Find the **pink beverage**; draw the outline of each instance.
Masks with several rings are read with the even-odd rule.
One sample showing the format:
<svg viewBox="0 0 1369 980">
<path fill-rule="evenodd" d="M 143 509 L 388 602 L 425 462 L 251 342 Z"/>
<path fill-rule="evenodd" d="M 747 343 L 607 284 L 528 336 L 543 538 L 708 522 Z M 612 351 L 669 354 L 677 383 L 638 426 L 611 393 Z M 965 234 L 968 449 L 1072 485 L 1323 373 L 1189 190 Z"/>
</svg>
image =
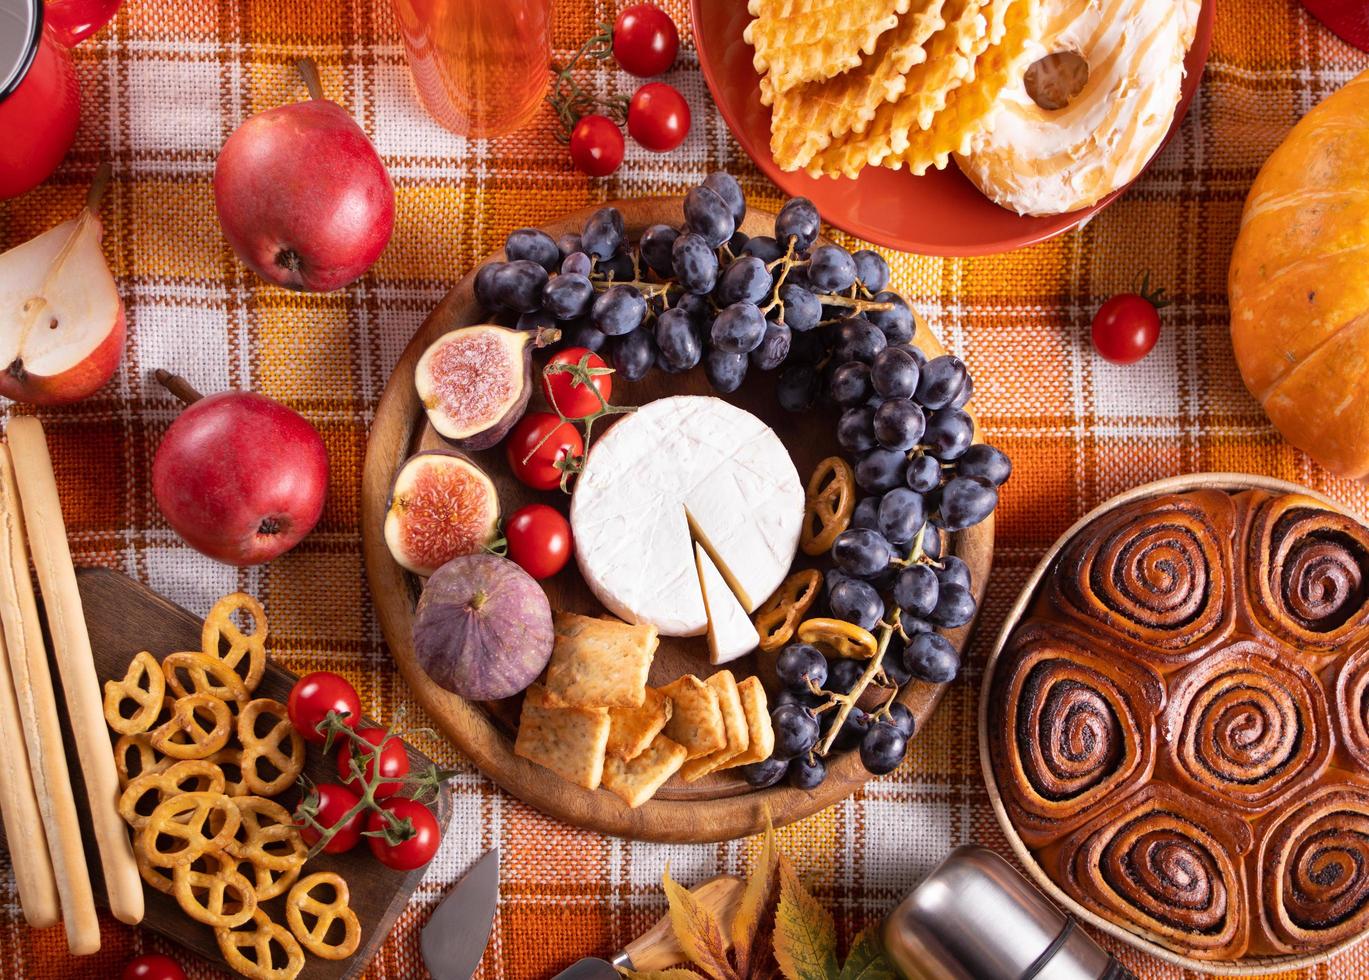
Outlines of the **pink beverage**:
<svg viewBox="0 0 1369 980">
<path fill-rule="evenodd" d="M 548 86 L 550 0 L 393 0 L 413 77 L 423 105 L 438 122 L 462 136 L 489 137 L 506 134 L 523 126 L 538 110 Z"/>
</svg>

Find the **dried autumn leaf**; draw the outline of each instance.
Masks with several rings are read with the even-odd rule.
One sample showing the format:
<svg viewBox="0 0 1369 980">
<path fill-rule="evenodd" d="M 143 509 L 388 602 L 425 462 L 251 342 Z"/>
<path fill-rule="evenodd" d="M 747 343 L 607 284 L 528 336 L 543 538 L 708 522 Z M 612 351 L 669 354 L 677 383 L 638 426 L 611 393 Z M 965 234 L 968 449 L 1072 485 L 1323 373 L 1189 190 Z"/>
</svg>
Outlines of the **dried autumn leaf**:
<svg viewBox="0 0 1369 980">
<path fill-rule="evenodd" d="M 677 940 L 691 962 L 715 980 L 740 980 L 728 959 L 727 947 L 720 924 L 715 916 L 686 889 L 671 878 L 668 866 L 663 875 L 663 886 L 669 905 L 671 925 Z"/>
<path fill-rule="evenodd" d="M 623 971 L 625 975 L 633 980 L 699 980 L 699 974 L 683 968 L 672 968 L 663 970 L 643 971 Z"/>
<path fill-rule="evenodd" d="M 757 943 L 764 923 L 771 919 L 770 912 L 773 904 L 774 878 L 777 861 L 773 827 L 767 818 L 767 827 L 760 852 L 744 890 L 733 924 L 733 948 L 736 971 L 742 979 L 755 976 L 764 951 Z"/>
<path fill-rule="evenodd" d="M 840 980 L 897 980 L 898 975 L 885 956 L 879 936 L 879 923 L 873 923 L 861 931 L 854 940 L 845 963 L 840 974 Z"/>
<path fill-rule="evenodd" d="M 775 923 L 774 950 L 782 975 L 789 980 L 837 980 L 839 973 L 836 955 L 836 932 L 833 917 L 808 891 L 799 879 L 787 856 L 780 855 L 780 894 Z"/>
</svg>

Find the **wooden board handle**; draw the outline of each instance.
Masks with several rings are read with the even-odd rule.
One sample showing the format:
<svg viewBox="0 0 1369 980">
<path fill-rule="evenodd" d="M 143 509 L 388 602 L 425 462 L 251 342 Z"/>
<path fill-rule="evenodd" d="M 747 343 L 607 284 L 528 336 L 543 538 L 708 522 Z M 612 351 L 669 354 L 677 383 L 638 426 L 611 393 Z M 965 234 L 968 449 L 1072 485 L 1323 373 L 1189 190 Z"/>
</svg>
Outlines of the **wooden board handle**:
<svg viewBox="0 0 1369 980">
<path fill-rule="evenodd" d="M 687 956 L 676 939 L 668 913 L 650 929 L 625 947 L 624 951 L 637 971 L 663 970 L 687 960 Z M 714 915 L 720 923 L 727 948 L 732 946 L 732 926 L 744 889 L 744 881 L 732 876 L 721 876 L 709 880 L 691 890 L 691 894 Z"/>
<path fill-rule="evenodd" d="M 119 786 L 103 713 L 103 701 L 77 585 L 51 460 L 41 422 L 32 416 L 12 417 L 6 430 L 31 551 L 45 605 L 45 609 L 87 794 L 110 908 L 116 919 L 133 925 L 141 921 L 144 911 L 143 891 L 129 836 L 117 809 Z"/>
<path fill-rule="evenodd" d="M 76 955 L 90 955 L 100 948 L 100 930 L 61 730 L 54 686 L 52 681 L 30 571 L 23 516 L 8 447 L 0 444 L 0 557 L 0 622 L 35 790 L 45 832 L 46 851 L 53 872 L 69 949 Z M 11 847 L 12 853 L 36 851 L 37 847 Z"/>
</svg>

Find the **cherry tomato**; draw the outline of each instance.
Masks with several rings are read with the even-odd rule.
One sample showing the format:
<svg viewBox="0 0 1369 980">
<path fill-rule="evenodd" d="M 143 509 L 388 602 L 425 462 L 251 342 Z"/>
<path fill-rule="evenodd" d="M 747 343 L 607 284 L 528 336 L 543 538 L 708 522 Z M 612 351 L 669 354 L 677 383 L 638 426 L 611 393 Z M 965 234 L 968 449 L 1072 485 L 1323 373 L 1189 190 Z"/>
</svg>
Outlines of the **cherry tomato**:
<svg viewBox="0 0 1369 980">
<path fill-rule="evenodd" d="M 380 747 L 378 752 L 365 766 L 364 770 L 368 783 L 376 774 L 376 766 L 379 762 L 379 775 L 383 778 L 406 776 L 410 769 L 409 759 L 401 739 L 393 735 L 386 739 L 385 729 L 375 728 L 358 729 L 357 734 L 371 744 Z M 339 777 L 347 788 L 357 795 L 364 789 L 352 776 L 351 764 L 354 744 L 349 738 L 342 745 L 338 752 L 336 764 Z M 384 799 L 399 791 L 404 785 L 399 782 L 380 782 L 374 790 L 372 795 L 377 799 Z"/>
<path fill-rule="evenodd" d="M 159 954 L 144 954 L 130 960 L 121 973 L 121 980 L 186 980 L 186 975 L 180 965 L 174 960 L 167 956 Z"/>
<path fill-rule="evenodd" d="M 606 403 L 612 392 L 612 377 L 603 358 L 583 347 L 569 347 L 553 355 L 547 365 L 578 365 L 588 356 L 587 366 L 591 370 L 601 370 L 607 373 L 591 375 L 589 384 L 582 383 L 571 372 L 560 371 L 548 374 L 545 369 L 542 378 L 542 392 L 547 402 L 568 418 L 583 419 L 600 409 L 600 402 L 594 393 L 596 389 Z"/>
<path fill-rule="evenodd" d="M 305 675 L 296 682 L 289 695 L 287 706 L 289 719 L 301 736 L 308 741 L 322 743 L 326 736 L 318 731 L 318 727 L 330 711 L 337 712 L 349 727 L 355 728 L 361 717 L 361 708 L 358 693 L 346 679 L 332 672 L 322 671 Z"/>
<path fill-rule="evenodd" d="M 1124 293 L 1113 296 L 1100 307 L 1092 320 L 1092 339 L 1094 347 L 1103 358 L 1114 363 L 1129 364 L 1140 360 L 1150 352 L 1157 342 L 1160 330 L 1160 321 L 1157 307 L 1144 296 L 1133 293 Z"/>
<path fill-rule="evenodd" d="M 545 504 L 530 504 L 514 512 L 507 521 L 505 531 L 508 547 L 508 557 L 519 565 L 535 579 L 546 579 L 558 573 L 566 564 L 572 552 L 571 529 L 565 517 L 555 509 Z"/>
<path fill-rule="evenodd" d="M 677 28 L 672 19 L 661 9 L 653 4 L 641 3 L 626 8 L 618 15 L 613 30 L 613 54 L 620 67 L 632 75 L 645 78 L 661 74 L 669 69 L 675 60 L 679 43 Z"/>
<path fill-rule="evenodd" d="M 374 856 L 388 867 L 398 870 L 411 870 L 422 866 L 430 861 L 440 844 L 440 830 L 436 819 L 427 806 L 406 797 L 394 797 L 382 803 L 382 810 L 399 818 L 410 821 L 415 832 L 408 840 L 392 845 L 382 836 L 368 836 L 369 846 Z M 372 812 L 367 823 L 368 832 L 383 831 L 388 824 L 380 812 Z"/>
<path fill-rule="evenodd" d="M 572 129 L 569 146 L 572 162 L 576 169 L 590 176 L 599 177 L 606 176 L 616 171 L 623 159 L 625 146 L 622 132 L 614 122 L 603 115 L 593 114 L 581 117 Z"/>
<path fill-rule="evenodd" d="M 348 787 L 342 785 L 325 783 L 315 786 L 318 797 L 318 808 L 314 818 L 325 828 L 338 827 L 339 823 L 359 802 L 359 796 Z M 366 811 L 358 811 L 346 823 L 342 824 L 324 847 L 323 852 L 333 854 L 343 853 L 352 850 L 360 841 L 366 818 Z M 297 817 L 301 837 L 311 848 L 321 837 L 321 831 Z"/>
<path fill-rule="evenodd" d="M 583 455 L 584 450 L 583 439 L 575 427 L 549 412 L 529 412 L 517 423 L 506 443 L 507 458 L 514 475 L 522 482 L 535 489 L 550 490 L 560 486 L 562 471 L 555 466 L 556 462 Z"/>
<path fill-rule="evenodd" d="M 630 100 L 627 118 L 628 133 L 642 146 L 656 152 L 667 152 L 679 146 L 688 135 L 691 120 L 689 107 L 683 96 L 673 87 L 663 82 L 653 82 L 639 87 Z"/>
</svg>

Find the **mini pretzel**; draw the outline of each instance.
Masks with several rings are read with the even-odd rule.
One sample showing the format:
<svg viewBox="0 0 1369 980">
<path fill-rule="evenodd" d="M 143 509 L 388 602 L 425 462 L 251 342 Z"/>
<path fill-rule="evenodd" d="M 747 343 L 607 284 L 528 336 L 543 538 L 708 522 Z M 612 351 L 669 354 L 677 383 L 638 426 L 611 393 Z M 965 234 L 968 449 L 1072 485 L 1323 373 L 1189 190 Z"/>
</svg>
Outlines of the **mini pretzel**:
<svg viewBox="0 0 1369 980">
<path fill-rule="evenodd" d="M 175 759 L 203 759 L 226 747 L 233 725 L 232 713 L 227 703 L 208 693 L 194 693 L 177 699 L 170 719 L 150 734 L 150 747 Z"/>
<path fill-rule="evenodd" d="M 293 885 L 300 875 L 304 863 L 302 859 L 298 864 L 282 870 L 244 861 L 244 873 L 251 878 L 258 902 L 266 902 L 283 894 Z"/>
<path fill-rule="evenodd" d="M 236 747 L 228 746 L 209 756 L 206 761 L 214 762 L 223 772 L 225 777 L 225 786 L 224 791 L 228 796 L 236 798 L 251 795 L 247 787 L 242 769 L 242 751 Z"/>
<path fill-rule="evenodd" d="M 286 705 L 268 698 L 251 700 L 242 710 L 237 721 L 238 739 L 242 746 L 240 761 L 243 781 L 251 793 L 263 796 L 276 796 L 295 783 L 303 769 L 305 752 L 304 740 L 290 722 Z M 264 736 L 257 734 L 257 723 L 263 718 L 276 720 Z M 273 768 L 277 774 L 273 777 L 266 774 Z"/>
<path fill-rule="evenodd" d="M 225 848 L 230 854 L 242 861 L 250 861 L 255 867 L 281 872 L 297 869 L 304 863 L 308 849 L 302 839 L 290 813 L 278 803 L 256 796 L 247 796 L 233 799 L 241 821 Z"/>
<path fill-rule="evenodd" d="M 104 687 L 104 714 L 110 728 L 124 736 L 145 732 L 151 728 L 162 708 L 165 691 L 165 678 L 159 665 L 149 652 L 141 651 L 132 659 L 122 680 L 108 680 Z M 123 704 L 130 701 L 136 706 L 132 714 L 127 716 L 122 713 Z"/>
<path fill-rule="evenodd" d="M 160 804 L 153 812 L 137 838 L 138 844 L 149 863 L 159 867 L 173 867 L 189 863 L 207 850 L 225 850 L 240 827 L 241 817 L 232 799 L 221 793 L 199 792 L 182 794 Z"/>
<path fill-rule="evenodd" d="M 141 830 L 151 818 L 140 805 L 152 794 L 156 794 L 152 809 L 178 794 L 189 792 L 204 792 L 223 793 L 225 786 L 224 774 L 215 764 L 202 760 L 182 760 L 161 771 L 145 773 L 130 781 L 119 798 L 118 809 L 124 820 L 136 830 Z"/>
<path fill-rule="evenodd" d="M 173 894 L 174 882 L 171 869 L 158 867 L 152 864 L 142 852 L 141 844 L 134 844 L 135 859 L 139 873 L 145 883 L 161 893 L 169 895 Z"/>
<path fill-rule="evenodd" d="M 257 899 L 252 884 L 237 871 L 238 861 L 222 851 L 210 850 L 188 863 L 177 865 L 173 870 L 173 895 L 184 912 L 197 921 L 218 928 L 230 928 L 241 925 L 253 916 L 257 907 Z"/>
<path fill-rule="evenodd" d="M 823 577 L 817 570 L 809 569 L 795 572 L 788 576 L 756 613 L 755 626 L 761 638 L 759 647 L 764 651 L 770 652 L 781 648 L 790 641 L 798 625 L 818 596 Z"/>
<path fill-rule="evenodd" d="M 799 627 L 797 633 L 800 641 L 824 648 L 841 658 L 856 660 L 868 660 L 874 657 L 878 649 L 878 642 L 872 633 L 854 624 L 832 618 L 815 618 L 804 621 Z"/>
<path fill-rule="evenodd" d="M 126 787 L 131 780 L 145 774 L 161 772 L 170 767 L 176 760 L 163 756 L 152 747 L 150 734 L 140 733 L 122 736 L 114 743 L 115 765 L 121 788 Z"/>
<path fill-rule="evenodd" d="M 848 528 L 855 508 L 855 482 L 852 467 L 839 456 L 831 456 L 818 463 L 807 484 L 804 522 L 801 531 L 800 546 L 805 555 L 816 556 L 826 553 L 840 534 Z"/>
<path fill-rule="evenodd" d="M 243 976 L 256 980 L 294 980 L 306 964 L 304 951 L 288 930 L 271 920 L 265 912 L 258 908 L 252 915 L 250 927 L 226 928 L 215 928 L 215 935 L 221 952 L 229 966 Z M 274 966 L 276 948 L 284 952 L 287 963 L 280 967 Z"/>
<path fill-rule="evenodd" d="M 249 699 L 249 692 L 242 678 L 224 661 L 198 651 L 170 653 L 163 661 L 162 667 L 168 687 L 180 698 L 192 693 L 208 694 L 227 702 L 234 702 L 239 708 Z"/>
<path fill-rule="evenodd" d="M 286 904 L 286 917 L 291 931 L 307 951 L 327 960 L 338 960 L 346 958 L 356 951 L 360 941 L 360 924 L 354 911 L 350 909 L 348 886 L 342 877 L 332 872 L 319 872 L 302 879 L 290 891 Z M 325 902 L 313 896 L 313 891 L 320 886 L 333 889 L 333 898 Z M 343 934 L 339 941 L 329 942 L 328 935 L 334 924 L 339 921 L 343 924 Z M 313 918 L 312 926 L 306 925 L 305 914 Z"/>
<path fill-rule="evenodd" d="M 248 692 L 256 690 L 264 671 L 267 624 L 264 609 L 256 599 L 244 593 L 238 592 L 226 596 L 217 601 L 205 620 L 202 632 L 202 649 L 204 653 L 225 663 L 242 677 Z M 237 612 L 244 612 L 254 621 L 251 633 L 243 633 L 233 618 Z M 247 663 L 245 673 L 241 665 L 245 657 Z"/>
</svg>

